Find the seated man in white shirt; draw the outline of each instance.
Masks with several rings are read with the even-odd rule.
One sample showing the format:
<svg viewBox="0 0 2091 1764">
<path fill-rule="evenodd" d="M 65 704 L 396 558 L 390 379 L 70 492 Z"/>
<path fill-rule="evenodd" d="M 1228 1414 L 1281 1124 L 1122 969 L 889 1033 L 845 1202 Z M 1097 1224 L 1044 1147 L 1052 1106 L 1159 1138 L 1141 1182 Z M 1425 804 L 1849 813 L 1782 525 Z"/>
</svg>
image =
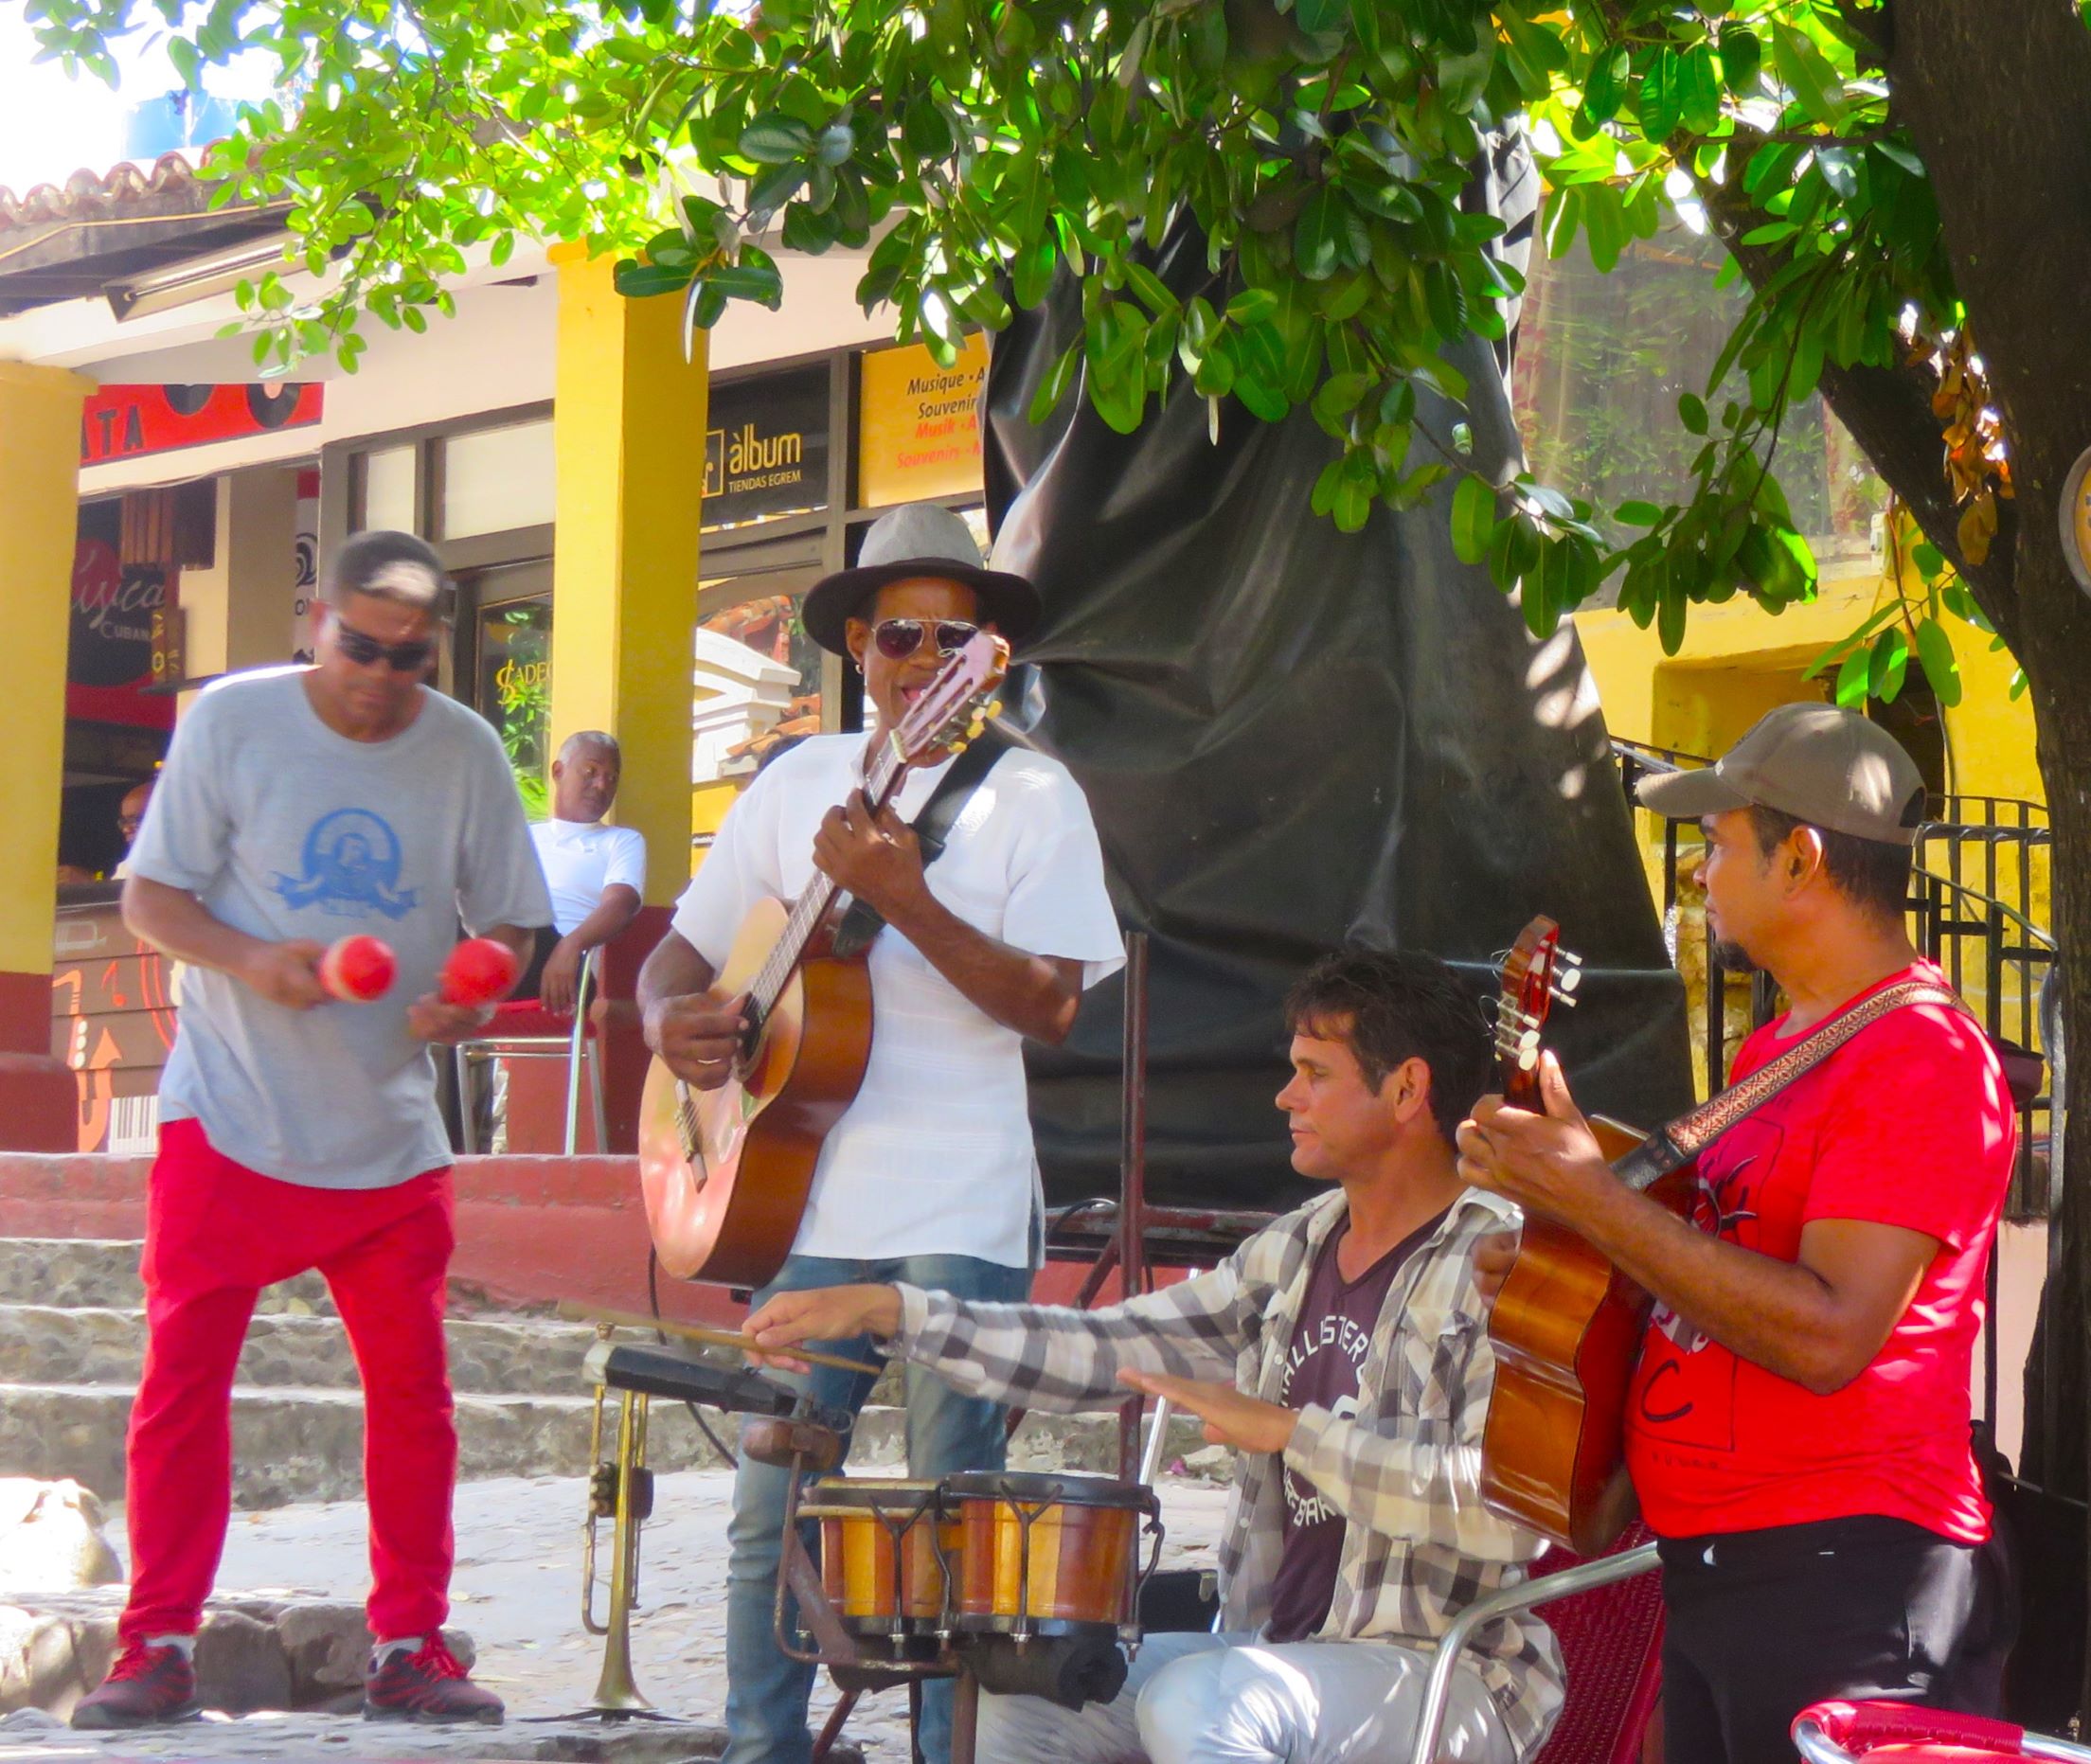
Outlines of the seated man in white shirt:
<svg viewBox="0 0 2091 1764">
<path fill-rule="evenodd" d="M 575 1007 L 581 965 L 589 952 L 612 940 L 629 926 L 641 908 L 647 859 L 645 838 L 634 829 L 602 825 L 602 818 L 613 805 L 620 779 L 621 755 L 616 739 L 600 731 L 581 731 L 569 737 L 552 764 L 553 816 L 530 829 L 551 895 L 556 936 L 534 977 L 526 976 L 517 995 L 535 994 L 549 1012 L 569 1016 Z"/>
</svg>

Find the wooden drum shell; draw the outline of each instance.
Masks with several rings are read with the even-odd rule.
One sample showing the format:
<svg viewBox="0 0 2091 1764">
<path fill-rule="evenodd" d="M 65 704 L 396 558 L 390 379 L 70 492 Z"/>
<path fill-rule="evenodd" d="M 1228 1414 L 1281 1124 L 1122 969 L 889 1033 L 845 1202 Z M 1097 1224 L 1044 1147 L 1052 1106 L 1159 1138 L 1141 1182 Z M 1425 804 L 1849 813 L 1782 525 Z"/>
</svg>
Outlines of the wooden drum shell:
<svg viewBox="0 0 2091 1764">
<path fill-rule="evenodd" d="M 1084 1627 L 1124 1630 L 1135 1623 L 1142 1522 L 1158 1511 L 1151 1489 L 1100 1477 L 978 1473 L 945 1479 L 946 1509 L 956 1516 L 961 1537 L 952 1628 L 961 1634 L 1055 1634 Z"/>
<path fill-rule="evenodd" d="M 819 1481 L 798 1516 L 819 1522 L 821 1537 L 820 1562 L 824 1592 L 845 1630 L 863 1636 L 922 1635 L 945 1630 L 948 1600 L 945 1570 L 937 1558 L 938 1541 L 956 1572 L 960 1542 L 959 1527 L 943 1511 L 937 1482 L 842 1477 Z"/>
</svg>

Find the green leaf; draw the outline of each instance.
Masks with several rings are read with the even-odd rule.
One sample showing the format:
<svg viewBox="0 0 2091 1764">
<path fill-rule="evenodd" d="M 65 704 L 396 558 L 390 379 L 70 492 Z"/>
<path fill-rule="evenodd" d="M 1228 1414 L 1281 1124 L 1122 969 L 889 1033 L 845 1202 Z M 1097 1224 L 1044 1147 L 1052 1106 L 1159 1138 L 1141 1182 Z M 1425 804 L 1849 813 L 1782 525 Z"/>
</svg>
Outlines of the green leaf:
<svg viewBox="0 0 2091 1764">
<path fill-rule="evenodd" d="M 908 149 L 920 159 L 936 161 L 949 157 L 956 144 L 949 118 L 940 106 L 926 95 L 909 103 L 903 116 L 903 137 Z"/>
<path fill-rule="evenodd" d="M 1686 129 L 1697 134 L 1709 134 L 1720 122 L 1722 91 L 1720 73 L 1713 49 L 1703 42 L 1685 52 L 1679 63 L 1677 81 L 1681 122 Z"/>
<path fill-rule="evenodd" d="M 1911 550 L 1911 561 L 1927 582 L 1934 581 L 1946 572 L 1946 561 L 1942 553 L 1928 541 L 1920 541 Z"/>
<path fill-rule="evenodd" d="M 1295 16 L 1299 28 L 1308 34 L 1314 35 L 1346 29 L 1350 21 L 1349 0 L 1296 0 Z"/>
<path fill-rule="evenodd" d="M 1624 525 L 1645 527 L 1656 526 L 1663 518 L 1662 510 L 1651 502 L 1635 500 L 1621 503 L 1615 511 L 1615 518 Z"/>
<path fill-rule="evenodd" d="M 1666 45 L 1654 51 L 1643 72 L 1636 111 L 1643 134 L 1651 143 L 1662 144 L 1674 133 L 1680 122 L 1683 96 L 1680 86 L 1679 57 L 1674 49 Z"/>
<path fill-rule="evenodd" d="M 1834 688 L 1834 701 L 1839 706 L 1849 709 L 1862 709 L 1870 691 L 1870 657 L 1868 650 L 1862 646 L 1855 648 L 1848 654 L 1839 669 Z"/>
<path fill-rule="evenodd" d="M 1709 420 L 1705 402 L 1697 396 L 1689 392 L 1680 396 L 1677 402 L 1679 419 L 1688 432 L 1695 436 L 1706 436 L 1709 430 Z"/>
<path fill-rule="evenodd" d="M 1950 636 L 1935 618 L 1927 615 L 1917 626 L 1917 652 L 1922 670 L 1934 695 L 1941 706 L 1950 708 L 1958 705 L 1962 696 L 1962 683 Z"/>
<path fill-rule="evenodd" d="M 1307 201 L 1296 223 L 1294 239 L 1295 262 L 1300 274 L 1311 280 L 1323 280 L 1333 275 L 1340 262 L 1349 206 L 1332 188 L 1325 186 Z"/>
<path fill-rule="evenodd" d="M 1062 352 L 1035 391 L 1028 411 L 1028 419 L 1034 426 L 1044 423 L 1063 399 L 1081 362 L 1081 345 L 1079 340 Z"/>
<path fill-rule="evenodd" d="M 1731 22 L 1723 25 L 1719 39 L 1719 51 L 1724 80 L 1728 90 L 1738 97 L 1751 96 L 1757 87 L 1762 58 L 1762 45 L 1755 31 L 1742 24 Z"/>
<path fill-rule="evenodd" d="M 1313 400 L 1313 412 L 1325 428 L 1333 429 L 1357 407 L 1372 383 L 1369 375 L 1360 372 L 1334 374 L 1322 384 Z"/>
<path fill-rule="evenodd" d="M 1583 187 L 1583 220 L 1592 263 L 1601 273 L 1609 274 L 1616 266 L 1629 238 L 1621 195 L 1616 187 L 1607 184 Z"/>
<path fill-rule="evenodd" d="M 1631 66 L 1630 52 L 1624 44 L 1603 49 L 1594 58 L 1584 84 L 1581 116 L 1592 126 L 1611 121 L 1617 115 L 1624 98 Z"/>
<path fill-rule="evenodd" d="M 1487 557 L 1496 523 L 1496 504 L 1494 489 L 1485 478 L 1470 472 L 1461 478 L 1454 493 L 1451 515 L 1451 529 L 1454 551 L 1463 564 L 1479 565 Z"/>
<path fill-rule="evenodd" d="M 1816 45 L 1793 26 L 1781 23 L 1774 25 L 1774 62 L 1780 82 L 1791 92 L 1804 113 L 1814 121 L 1832 126 L 1842 121 L 1849 108 L 1844 98 L 1841 78 Z"/>
<path fill-rule="evenodd" d="M 738 140 L 739 151 L 745 157 L 766 165 L 785 165 L 802 159 L 813 147 L 813 132 L 805 122 L 774 110 L 757 117 L 742 130 Z"/>
<path fill-rule="evenodd" d="M 1910 650 L 1904 630 L 1899 625 L 1878 636 L 1872 647 L 1869 664 L 1868 690 L 1873 697 L 1885 703 L 1893 703 L 1901 691 L 1906 672 Z"/>
<path fill-rule="evenodd" d="M 1278 294 L 1262 288 L 1243 288 L 1229 300 L 1226 309 L 1227 316 L 1241 326 L 1246 327 L 1260 324 L 1276 316 L 1281 307 Z"/>
</svg>

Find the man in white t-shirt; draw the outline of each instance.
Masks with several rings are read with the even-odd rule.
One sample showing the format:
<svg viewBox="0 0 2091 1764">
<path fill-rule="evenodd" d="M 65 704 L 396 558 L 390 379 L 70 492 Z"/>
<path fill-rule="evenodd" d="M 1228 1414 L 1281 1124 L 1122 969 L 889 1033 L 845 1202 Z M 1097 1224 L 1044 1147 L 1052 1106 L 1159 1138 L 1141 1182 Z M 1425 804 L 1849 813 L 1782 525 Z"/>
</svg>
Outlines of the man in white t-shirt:
<svg viewBox="0 0 2091 1764">
<path fill-rule="evenodd" d="M 613 806 L 621 775 L 621 752 L 614 737 L 599 731 L 581 731 L 567 738 L 552 765 L 553 816 L 530 829 L 550 893 L 557 936 L 532 982 L 527 978 L 518 995 L 536 995 L 548 1011 L 570 1016 L 575 1007 L 581 965 L 588 953 L 622 934 L 641 909 L 647 860 L 645 838 L 635 829 L 603 825 L 602 818 Z"/>
<path fill-rule="evenodd" d="M 867 739 L 849 734 L 811 738 L 765 769 L 729 812 L 638 983 L 649 1044 L 685 1080 L 707 1089 L 725 1081 L 742 1027 L 741 1002 L 709 992 L 745 913 L 762 898 L 794 899 L 820 871 L 886 921 L 867 950 L 876 1025 L 862 1088 L 825 1139 L 795 1251 L 758 1302 L 780 1292 L 870 1280 L 927 1282 L 983 1301 L 1017 1302 L 1028 1294 L 1038 1184 L 1021 1056 L 1025 1038 L 1057 1044 L 1069 1033 L 1081 993 L 1124 959 L 1093 824 L 1080 788 L 1059 762 L 1021 747 L 1004 752 L 963 803 L 940 856 L 926 867 L 910 826 L 952 761 L 913 772 L 891 808 L 874 816 L 861 793 Z M 859 665 L 881 727 L 894 727 L 952 652 L 983 627 L 1018 641 L 1037 619 L 1038 595 L 1024 579 L 986 569 L 965 523 L 935 504 L 889 512 L 867 533 L 859 567 L 824 579 L 808 595 L 801 613 L 807 634 Z M 813 1671 L 777 1649 L 772 1618 L 788 1471 L 743 1459 L 737 1478 L 727 1595 L 727 1764 L 795 1764 L 809 1755 L 806 1710 Z M 1004 1467 L 1004 1409 L 908 1368 L 906 1417 L 910 1476 Z M 921 1741 L 931 1764 L 949 1757 L 950 1685 L 926 1686 Z M 817 1400 L 855 1413 L 869 1393 L 869 1377 L 815 1369 L 810 1380 Z M 833 1345 L 862 1359 L 862 1342 Z"/>
</svg>

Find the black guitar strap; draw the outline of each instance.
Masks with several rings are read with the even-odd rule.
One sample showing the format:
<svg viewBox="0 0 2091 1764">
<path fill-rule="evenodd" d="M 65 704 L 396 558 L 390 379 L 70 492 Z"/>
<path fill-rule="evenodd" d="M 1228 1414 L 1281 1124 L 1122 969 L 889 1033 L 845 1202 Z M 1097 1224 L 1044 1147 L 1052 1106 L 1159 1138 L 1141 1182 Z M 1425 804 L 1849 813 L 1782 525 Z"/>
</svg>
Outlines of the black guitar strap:
<svg viewBox="0 0 2091 1764">
<path fill-rule="evenodd" d="M 961 751 L 909 825 L 919 840 L 924 869 L 940 858 L 956 821 L 971 795 L 1011 744 L 992 723 Z M 846 910 L 833 939 L 833 953 L 847 958 L 865 951 L 885 924 L 882 915 L 867 901 L 857 898 Z"/>
</svg>

